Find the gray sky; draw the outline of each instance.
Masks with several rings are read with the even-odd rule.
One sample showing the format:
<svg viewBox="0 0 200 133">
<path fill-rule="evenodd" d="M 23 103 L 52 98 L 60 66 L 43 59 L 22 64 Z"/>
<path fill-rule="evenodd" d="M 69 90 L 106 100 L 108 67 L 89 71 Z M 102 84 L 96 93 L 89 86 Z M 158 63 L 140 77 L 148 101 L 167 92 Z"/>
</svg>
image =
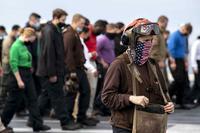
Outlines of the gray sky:
<svg viewBox="0 0 200 133">
<path fill-rule="evenodd" d="M 70 14 L 66 22 L 70 23 L 72 15 L 76 13 L 80 13 L 89 18 L 92 23 L 99 19 L 105 19 L 111 22 L 116 22 L 121 21 L 126 24 L 132 20 L 140 17 L 144 17 L 149 19 L 153 21 L 157 20 L 158 16 L 163 14 L 169 17 L 169 22 L 168 29 L 172 32 L 178 28 L 181 23 L 189 22 L 193 25 L 194 29 L 192 34 L 190 38 L 190 42 L 193 42 L 197 35 L 200 35 L 200 19 L 199 10 L 200 0 L 1 0 L 0 17 L 0 25 L 5 25 L 9 29 L 14 24 L 19 24 L 23 27 L 27 20 L 30 13 L 35 12 L 39 13 L 45 20 L 51 20 L 52 10 L 56 8 L 61 8 L 65 10 Z"/>
</svg>

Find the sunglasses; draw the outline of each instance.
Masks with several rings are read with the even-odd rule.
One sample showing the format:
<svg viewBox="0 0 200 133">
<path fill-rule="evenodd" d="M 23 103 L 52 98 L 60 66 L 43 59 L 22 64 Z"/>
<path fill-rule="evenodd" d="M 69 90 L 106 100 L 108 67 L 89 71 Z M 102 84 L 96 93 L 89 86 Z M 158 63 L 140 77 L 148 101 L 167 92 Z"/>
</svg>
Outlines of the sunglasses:
<svg viewBox="0 0 200 133">
<path fill-rule="evenodd" d="M 132 32 L 133 32 L 143 35 L 156 35 L 160 34 L 160 30 L 158 24 L 156 23 L 150 23 L 148 24 L 144 24 L 139 26 L 135 28 L 133 28 Z"/>
</svg>

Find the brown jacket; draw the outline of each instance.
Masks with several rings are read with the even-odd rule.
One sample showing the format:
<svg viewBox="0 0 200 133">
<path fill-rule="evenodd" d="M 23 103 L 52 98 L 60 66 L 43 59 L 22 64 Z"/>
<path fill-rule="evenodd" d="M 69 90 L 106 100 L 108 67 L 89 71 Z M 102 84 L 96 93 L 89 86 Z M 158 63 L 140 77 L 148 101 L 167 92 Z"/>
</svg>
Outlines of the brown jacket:
<svg viewBox="0 0 200 133">
<path fill-rule="evenodd" d="M 63 35 L 64 43 L 65 59 L 65 64 L 68 71 L 74 71 L 77 69 L 75 68 L 84 67 L 85 59 L 83 51 L 83 47 L 80 40 L 78 33 L 70 26 L 68 26 L 66 31 L 65 31 Z"/>
<path fill-rule="evenodd" d="M 120 56 L 112 63 L 107 72 L 102 93 L 102 100 L 105 105 L 109 108 L 111 109 L 111 124 L 114 126 L 130 130 L 132 130 L 133 122 L 133 118 L 134 104 L 132 104 L 129 100 L 129 96 L 134 94 L 133 93 L 132 76 L 129 70 L 128 71 L 127 63 L 129 63 L 128 55 L 124 53 Z M 161 94 L 157 80 L 152 71 L 148 63 L 144 64 L 146 65 L 141 66 L 137 66 L 138 71 L 140 72 L 143 83 L 137 83 L 137 95 L 142 95 L 148 97 L 150 101 L 150 103 L 160 104 L 164 105 L 164 101 Z M 164 92 L 166 96 L 168 101 L 170 101 L 167 88 L 165 86 L 165 82 L 157 64 L 156 64 L 154 60 L 149 60 L 155 65 L 158 72 L 158 76 L 162 86 Z"/>
</svg>

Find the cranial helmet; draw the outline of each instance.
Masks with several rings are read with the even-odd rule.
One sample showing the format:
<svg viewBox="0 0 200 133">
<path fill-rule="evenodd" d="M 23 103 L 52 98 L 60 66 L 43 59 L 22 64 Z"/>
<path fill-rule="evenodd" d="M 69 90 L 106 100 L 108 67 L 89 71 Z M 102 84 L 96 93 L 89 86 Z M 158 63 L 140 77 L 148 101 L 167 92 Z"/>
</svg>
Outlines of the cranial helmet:
<svg viewBox="0 0 200 133">
<path fill-rule="evenodd" d="M 138 18 L 140 19 L 137 19 L 131 22 L 125 29 L 121 38 L 122 43 L 125 45 L 131 45 L 131 44 L 135 45 L 136 42 L 138 37 L 140 36 L 151 35 L 156 35 L 160 34 L 160 32 L 159 27 L 157 23 L 154 23 L 148 20 L 149 19 L 142 18 Z"/>
</svg>

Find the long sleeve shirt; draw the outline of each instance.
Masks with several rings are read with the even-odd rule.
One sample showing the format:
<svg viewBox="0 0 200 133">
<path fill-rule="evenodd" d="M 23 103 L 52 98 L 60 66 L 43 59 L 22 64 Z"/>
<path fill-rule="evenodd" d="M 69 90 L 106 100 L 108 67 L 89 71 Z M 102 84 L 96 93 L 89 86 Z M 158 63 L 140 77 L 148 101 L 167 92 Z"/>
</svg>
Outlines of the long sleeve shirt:
<svg viewBox="0 0 200 133">
<path fill-rule="evenodd" d="M 31 68 L 32 66 L 32 58 L 31 54 L 28 50 L 24 43 L 24 42 L 19 39 L 17 39 L 13 44 L 11 47 L 10 52 L 10 57 L 9 61 L 11 69 L 13 72 L 14 73 L 18 71 L 18 67 L 24 67 Z"/>
<path fill-rule="evenodd" d="M 183 35 L 182 35 L 180 31 L 175 31 L 177 32 L 172 33 L 172 35 L 170 35 L 168 42 L 168 50 L 170 54 L 173 58 L 180 58 L 182 59 L 186 57 L 187 53 L 187 37 Z"/>
<path fill-rule="evenodd" d="M 95 69 L 94 65 L 92 65 L 91 59 L 92 55 L 93 54 L 89 53 L 89 51 L 85 43 L 84 42 L 84 41 L 81 37 L 80 39 L 83 46 L 84 54 L 86 60 L 85 64 L 84 64 L 87 69 L 89 70 L 87 71 L 94 72 L 96 71 L 96 67 Z"/>
<path fill-rule="evenodd" d="M 98 56 L 106 62 L 106 63 L 111 64 L 115 58 L 114 46 L 115 44 L 114 45 L 114 40 L 110 40 L 106 35 L 99 35 L 97 38 L 97 50 Z"/>
<path fill-rule="evenodd" d="M 191 49 L 191 65 L 193 69 L 198 70 L 197 60 L 199 60 L 200 62 L 200 40 L 196 40 L 192 46 Z"/>
</svg>

